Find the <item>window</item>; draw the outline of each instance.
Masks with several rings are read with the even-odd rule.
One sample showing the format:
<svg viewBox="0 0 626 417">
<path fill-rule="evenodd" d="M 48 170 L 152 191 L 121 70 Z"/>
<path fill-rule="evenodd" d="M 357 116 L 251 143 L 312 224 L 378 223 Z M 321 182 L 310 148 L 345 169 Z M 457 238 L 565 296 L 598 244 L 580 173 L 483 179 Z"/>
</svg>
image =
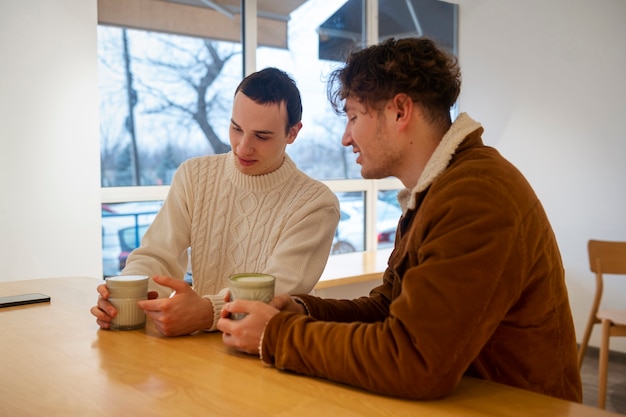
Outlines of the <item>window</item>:
<svg viewBox="0 0 626 417">
<path fill-rule="evenodd" d="M 182 161 L 192 156 L 229 152 L 228 127 L 233 91 L 243 76 L 243 60 L 246 46 L 240 42 L 239 1 L 215 0 L 216 9 L 199 0 L 98 0 L 99 89 L 101 97 L 101 143 L 103 222 L 103 254 L 106 274 L 118 273 L 120 258 L 129 246 L 120 240 L 128 234 L 139 236 L 149 222 L 149 216 L 131 225 L 125 224 L 136 214 L 151 210 L 165 198 L 173 173 Z M 349 50 L 361 47 L 378 31 L 379 37 L 428 35 L 455 49 L 456 6 L 436 0 L 353 0 L 334 2 L 323 0 L 257 0 L 257 16 L 247 17 L 257 20 L 256 67 L 277 66 L 294 77 L 302 93 L 304 110 L 302 131 L 287 151 L 301 169 L 314 178 L 325 181 L 340 198 L 343 213 L 336 237 L 336 251 L 374 249 L 378 246 L 392 244 L 395 233 L 391 219 L 400 212 L 394 204 L 381 198 L 402 186 L 397 179 L 363 180 L 351 150 L 340 145 L 345 122 L 332 112 L 326 98 L 326 77 Z M 362 17 L 370 17 L 364 9 L 378 6 L 379 22 L 371 29 L 372 23 Z M 104 208 L 119 212 L 120 216 L 104 214 Z"/>
<path fill-rule="evenodd" d="M 233 91 L 241 79 L 241 45 L 236 43 L 100 25 L 98 29 L 101 154 L 102 187 L 154 185 L 170 185 L 173 172 L 185 160 L 194 156 L 228 152 L 228 124 Z"/>
</svg>

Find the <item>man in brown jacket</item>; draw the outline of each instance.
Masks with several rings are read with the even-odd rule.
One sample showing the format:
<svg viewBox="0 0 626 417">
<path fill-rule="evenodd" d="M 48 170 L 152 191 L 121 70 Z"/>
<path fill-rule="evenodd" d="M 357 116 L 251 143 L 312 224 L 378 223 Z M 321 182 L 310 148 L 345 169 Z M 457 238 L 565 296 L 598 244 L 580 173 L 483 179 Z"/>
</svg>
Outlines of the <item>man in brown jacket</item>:
<svg viewBox="0 0 626 417">
<path fill-rule="evenodd" d="M 282 369 L 338 381 L 382 394 L 414 399 L 435 399 L 449 394 L 465 374 L 573 401 L 582 401 L 582 387 L 576 360 L 577 347 L 560 254 L 551 226 L 535 193 L 520 172 L 492 148 L 482 144 L 482 126 L 463 113 L 452 123 L 449 111 L 460 93 L 460 71 L 455 60 L 426 39 L 388 40 L 351 55 L 346 65 L 332 74 L 328 92 L 333 106 L 347 115 L 347 124 L 341 144 L 353 147 L 364 178 L 398 177 L 406 188 L 397 195 L 404 213 L 399 222 L 395 246 L 380 286 L 372 290 L 369 296 L 353 300 L 329 300 L 306 295 L 277 297 L 271 304 L 240 300 L 225 304 L 218 326 L 226 344 L 244 352 L 260 354 L 263 361 Z M 249 312 L 243 320 L 233 321 L 227 318 L 231 312 Z"/>
</svg>

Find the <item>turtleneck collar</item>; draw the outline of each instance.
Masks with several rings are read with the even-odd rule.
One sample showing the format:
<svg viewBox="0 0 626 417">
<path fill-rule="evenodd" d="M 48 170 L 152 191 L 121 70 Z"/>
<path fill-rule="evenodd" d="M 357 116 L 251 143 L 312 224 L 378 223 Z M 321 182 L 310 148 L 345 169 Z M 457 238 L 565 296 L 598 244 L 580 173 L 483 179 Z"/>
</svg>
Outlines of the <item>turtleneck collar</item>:
<svg viewBox="0 0 626 417">
<path fill-rule="evenodd" d="M 233 152 L 232 151 L 227 154 L 226 169 L 226 174 L 237 187 L 256 192 L 265 192 L 277 187 L 293 177 L 297 171 L 297 166 L 286 153 L 283 162 L 280 167 L 271 173 L 260 175 L 248 175 L 241 173 L 237 167 Z"/>
</svg>

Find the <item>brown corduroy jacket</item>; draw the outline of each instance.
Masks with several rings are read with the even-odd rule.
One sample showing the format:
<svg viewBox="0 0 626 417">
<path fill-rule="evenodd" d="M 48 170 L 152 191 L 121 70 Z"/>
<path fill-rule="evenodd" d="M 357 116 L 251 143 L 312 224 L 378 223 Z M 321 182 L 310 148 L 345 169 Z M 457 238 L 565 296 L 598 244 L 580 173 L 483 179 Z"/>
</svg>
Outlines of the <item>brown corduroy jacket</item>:
<svg viewBox="0 0 626 417">
<path fill-rule="evenodd" d="M 278 368 L 341 382 L 386 395 L 425 400 L 443 397 L 454 389 L 465 374 L 569 400 L 580 402 L 582 398 L 581 381 L 576 359 L 576 341 L 559 249 L 548 219 L 537 197 L 521 173 L 492 148 L 482 145 L 482 127 L 463 113 L 453 125 L 433 155 L 415 189 L 402 191 L 399 197 L 405 213 L 399 224 L 395 246 L 381 284 L 369 296 L 354 300 L 325 300 L 305 295 L 301 296 L 309 311 L 309 316 L 283 312 L 272 318 L 266 326 L 262 346 L 262 359 Z"/>
</svg>

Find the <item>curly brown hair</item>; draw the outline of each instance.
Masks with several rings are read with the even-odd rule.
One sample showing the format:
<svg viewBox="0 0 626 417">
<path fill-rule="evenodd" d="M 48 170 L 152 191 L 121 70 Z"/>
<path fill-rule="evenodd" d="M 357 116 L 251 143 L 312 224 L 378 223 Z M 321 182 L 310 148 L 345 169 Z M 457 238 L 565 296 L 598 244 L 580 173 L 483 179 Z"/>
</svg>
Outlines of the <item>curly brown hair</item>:
<svg viewBox="0 0 626 417">
<path fill-rule="evenodd" d="M 429 121 L 436 124 L 450 124 L 450 109 L 456 101 L 460 92 L 461 74 L 456 57 L 447 53 L 428 38 L 410 38 L 396 39 L 392 38 L 349 55 L 344 67 L 334 70 L 330 75 L 327 91 L 328 98 L 335 112 L 343 113 L 343 102 L 348 97 L 354 98 L 368 107 L 380 111 L 383 104 L 399 93 L 407 94 L 412 100 L 420 105 Z"/>
</svg>

